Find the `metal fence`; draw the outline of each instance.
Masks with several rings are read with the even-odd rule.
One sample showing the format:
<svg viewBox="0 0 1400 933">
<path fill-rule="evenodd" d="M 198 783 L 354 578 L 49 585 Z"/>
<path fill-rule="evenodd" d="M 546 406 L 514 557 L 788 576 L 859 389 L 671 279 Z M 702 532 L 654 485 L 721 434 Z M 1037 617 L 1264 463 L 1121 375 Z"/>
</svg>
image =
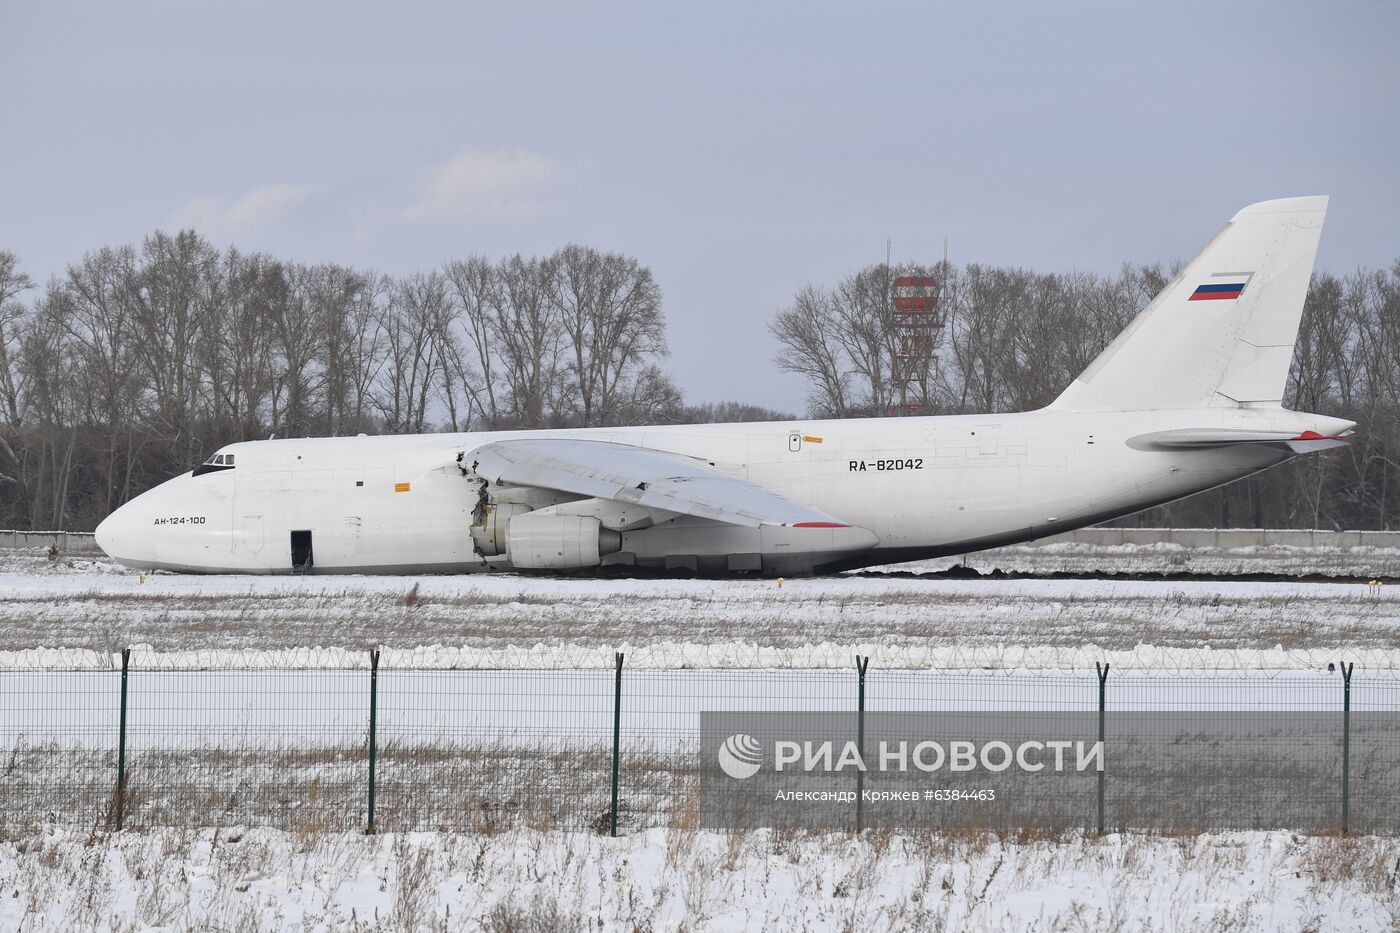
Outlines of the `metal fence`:
<svg viewBox="0 0 1400 933">
<path fill-rule="evenodd" d="M 861 718 L 878 713 L 1036 713 L 1097 722 L 1112 756 L 1120 740 L 1115 724 L 1134 714 L 1155 714 L 1163 723 L 1162 743 L 1201 733 L 1219 712 L 1272 712 L 1312 723 L 1285 741 L 1310 744 L 1317 771 L 1301 784 L 1278 771 L 1260 741 L 1213 741 L 1203 768 L 1228 761 L 1234 770 L 1214 780 L 1247 784 L 1260 802 L 1289 797 L 1289 813 L 1236 812 L 1227 795 L 1204 799 L 1201 788 L 1171 790 L 1183 826 L 1249 826 L 1262 820 L 1314 831 L 1393 832 L 1400 828 L 1400 736 L 1389 724 L 1400 720 L 1400 675 L 1337 664 L 1332 669 L 1193 671 L 1137 670 L 929 670 L 885 669 L 854 658 L 847 669 L 631 669 L 620 653 L 611 667 L 542 669 L 436 669 L 382 665 L 377 650 L 360 669 L 277 669 L 198 665 L 125 651 L 119 669 L 37 666 L 0 668 L 0 835 L 16 835 L 46 825 L 119 829 L 167 826 L 264 826 L 296 831 L 397 830 L 490 831 L 522 826 L 620 833 L 695 822 L 702 770 L 699 725 L 702 710 L 849 713 Z M 1112 767 L 1070 817 L 1090 831 L 1140 825 L 1135 806 L 1167 785 Z"/>
</svg>

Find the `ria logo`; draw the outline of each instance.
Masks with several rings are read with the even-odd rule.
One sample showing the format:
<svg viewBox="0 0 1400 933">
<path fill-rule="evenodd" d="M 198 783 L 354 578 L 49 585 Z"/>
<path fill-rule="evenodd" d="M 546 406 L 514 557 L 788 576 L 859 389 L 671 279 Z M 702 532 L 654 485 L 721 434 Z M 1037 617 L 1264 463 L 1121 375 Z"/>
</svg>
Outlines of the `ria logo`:
<svg viewBox="0 0 1400 933">
<path fill-rule="evenodd" d="M 760 743 L 750 735 L 742 733 L 730 735 L 721 746 L 717 754 L 718 762 L 724 773 L 731 778 L 742 780 L 751 777 L 760 770 L 762 757 Z"/>
</svg>

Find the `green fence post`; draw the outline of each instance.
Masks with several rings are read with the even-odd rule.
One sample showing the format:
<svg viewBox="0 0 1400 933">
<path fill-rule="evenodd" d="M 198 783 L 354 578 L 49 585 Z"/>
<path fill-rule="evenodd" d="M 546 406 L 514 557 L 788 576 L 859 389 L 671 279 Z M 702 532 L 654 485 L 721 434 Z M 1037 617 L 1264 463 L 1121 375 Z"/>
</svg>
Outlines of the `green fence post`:
<svg viewBox="0 0 1400 933">
<path fill-rule="evenodd" d="M 866 674 L 869 662 L 869 657 L 856 656 L 856 664 L 858 676 L 858 709 L 857 732 L 857 750 L 863 762 L 864 760 L 864 736 L 866 685 Z M 864 770 L 860 768 L 857 773 L 856 808 L 855 822 L 857 834 L 863 831 L 863 798 Z"/>
<path fill-rule="evenodd" d="M 1351 680 L 1354 663 L 1348 664 L 1344 662 L 1340 665 L 1343 676 L 1344 688 L 1342 763 L 1342 801 L 1341 832 L 1345 836 L 1349 830 L 1349 756 L 1351 693 Z"/>
<path fill-rule="evenodd" d="M 118 831 L 123 828 L 124 818 L 124 804 L 126 788 L 126 742 L 128 699 L 128 682 L 130 647 L 122 649 L 122 665 L 120 687 L 119 736 L 118 757 L 118 770 L 115 800 L 116 807 L 115 824 Z"/>
<path fill-rule="evenodd" d="M 1103 765 L 1098 772 L 1097 785 L 1097 832 L 1102 835 L 1105 829 L 1105 789 L 1106 759 L 1105 736 L 1106 682 L 1109 671 L 1109 664 L 1096 662 L 1099 686 L 1098 699 L 1098 739 L 1100 750 L 1100 760 Z"/>
<path fill-rule="evenodd" d="M 623 653 L 617 652 L 615 656 L 615 686 L 613 732 L 611 783 L 610 836 L 617 837 L 620 754 L 620 722 L 622 689 Z"/>
<path fill-rule="evenodd" d="M 373 834 L 375 830 L 375 806 L 377 747 L 377 674 L 380 652 L 377 648 L 370 651 L 371 662 L 369 720 L 368 755 L 368 798 L 366 834 Z"/>
</svg>

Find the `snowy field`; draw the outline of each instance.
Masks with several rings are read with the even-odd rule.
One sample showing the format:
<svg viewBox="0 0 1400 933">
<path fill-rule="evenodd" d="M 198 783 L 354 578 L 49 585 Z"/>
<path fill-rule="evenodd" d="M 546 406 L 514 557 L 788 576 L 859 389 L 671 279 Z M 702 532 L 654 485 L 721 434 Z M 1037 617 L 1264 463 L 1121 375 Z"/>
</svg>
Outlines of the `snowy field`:
<svg viewBox="0 0 1400 933">
<path fill-rule="evenodd" d="M 1100 839 L 1004 839 L 948 835 L 707 833 L 681 827 L 614 839 L 586 834 L 520 830 L 499 834 L 292 834 L 265 830 L 157 831 L 96 837 L 55 831 L 0 845 L 0 926 L 7 929 L 424 930 L 549 931 L 558 930 L 1037 930 L 1347 931 L 1394 930 L 1400 923 L 1400 840 L 1240 833 L 1178 837 L 1110 835 Z"/>
<path fill-rule="evenodd" d="M 0 927 L 31 929 L 735 929 L 1368 930 L 1400 928 L 1400 839 L 1265 833 L 980 836 L 966 832 L 834 834 L 699 831 L 673 773 L 631 750 L 621 839 L 594 833 L 606 805 L 613 651 L 625 651 L 629 742 L 691 739 L 696 711 L 719 695 L 740 706 L 848 708 L 854 654 L 872 656 L 871 708 L 1094 707 L 1096 661 L 1112 663 L 1115 708 L 1180 708 L 1184 694 L 1199 708 L 1335 709 L 1341 692 L 1331 661 L 1356 660 L 1354 709 L 1394 708 L 1400 697 L 1400 587 L 1347 582 L 962 577 L 937 575 L 941 562 L 838 577 L 790 580 L 564 579 L 512 577 L 207 577 L 136 574 L 94 557 L 47 558 L 39 551 L 0 551 L 0 697 L 6 767 L 27 780 L 11 788 L 11 814 L 99 812 L 111 803 L 117 650 L 133 644 L 129 832 L 92 831 L 58 818 L 0 832 Z M 1185 555 L 1139 546 L 1113 558 L 1068 544 L 994 559 L 1000 571 L 1049 574 L 1247 573 L 1349 578 L 1396 575 L 1396 552 Z M 363 734 L 369 648 L 381 653 L 381 837 L 347 831 L 363 823 Z M 583 811 L 523 814 L 510 809 L 519 788 L 573 782 Z M 501 736 L 538 737 L 564 728 L 587 739 L 588 754 L 500 753 Z M 470 786 L 504 814 L 485 833 L 458 798 Z M 452 833 L 399 832 L 432 805 Z M 465 766 L 485 755 L 497 761 L 493 778 Z M 435 741 L 452 754 L 422 754 Z"/>
<path fill-rule="evenodd" d="M 843 660 L 856 645 L 889 655 L 909 652 L 917 665 L 922 654 L 990 653 L 1037 648 L 1066 652 L 1132 651 L 1138 648 L 1270 651 L 1394 649 L 1400 645 L 1400 585 L 1373 588 L 1364 583 L 1246 582 L 1215 580 L 954 578 L 859 575 L 785 580 L 593 579 L 484 575 L 411 578 L 334 576 L 286 577 L 139 575 L 100 559 L 68 558 L 49 563 L 38 550 L 0 552 L 0 651 L 62 647 L 92 649 L 105 654 L 134 643 L 160 651 L 332 647 L 362 650 L 375 646 L 550 655 L 566 650 L 651 649 L 654 656 L 663 646 L 686 663 L 751 666 L 774 651 L 807 652 L 828 644 Z"/>
<path fill-rule="evenodd" d="M 959 556 L 874 568 L 887 573 L 938 573 L 960 566 L 984 573 L 1106 575 L 1157 574 L 1212 576 L 1280 576 L 1359 579 L 1400 577 L 1400 550 L 1392 547 L 1290 546 L 1282 545 L 1226 547 L 1189 546 L 1167 542 L 1112 544 L 1060 541 L 1003 547 Z"/>
</svg>

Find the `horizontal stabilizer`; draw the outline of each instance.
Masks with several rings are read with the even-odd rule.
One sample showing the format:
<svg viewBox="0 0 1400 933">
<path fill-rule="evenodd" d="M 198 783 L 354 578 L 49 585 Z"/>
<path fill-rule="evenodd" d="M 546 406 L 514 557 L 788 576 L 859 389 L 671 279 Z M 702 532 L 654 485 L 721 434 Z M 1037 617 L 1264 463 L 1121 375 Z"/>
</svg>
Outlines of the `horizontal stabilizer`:
<svg viewBox="0 0 1400 933">
<path fill-rule="evenodd" d="M 1325 435 L 1309 430 L 1296 433 L 1229 429 L 1204 428 L 1168 430 L 1139 435 L 1130 439 L 1128 445 L 1136 449 L 1211 449 L 1241 445 L 1266 445 L 1282 447 L 1296 453 L 1312 452 L 1345 445 L 1349 442 L 1345 435 Z"/>
</svg>

